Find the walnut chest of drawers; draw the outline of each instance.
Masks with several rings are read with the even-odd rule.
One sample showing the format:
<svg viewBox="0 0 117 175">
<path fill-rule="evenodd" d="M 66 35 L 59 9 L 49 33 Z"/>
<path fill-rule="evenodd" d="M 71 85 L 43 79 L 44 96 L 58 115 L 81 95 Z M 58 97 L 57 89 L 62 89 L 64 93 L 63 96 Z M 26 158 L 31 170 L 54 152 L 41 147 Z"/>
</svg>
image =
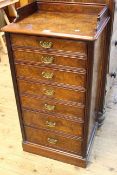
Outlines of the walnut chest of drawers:
<svg viewBox="0 0 117 175">
<path fill-rule="evenodd" d="M 101 114 L 103 110 L 104 89 L 108 58 L 110 26 L 110 15 L 108 6 L 105 3 L 101 4 L 100 3 L 94 4 L 83 3 L 42 2 L 38 1 L 18 9 L 18 17 L 15 22 L 7 26 L 2 29 L 5 31 L 11 69 L 19 116 L 23 139 L 23 149 L 26 151 L 48 157 L 79 166 L 86 167 L 95 133 L 98 126 L 101 122 Z"/>
</svg>

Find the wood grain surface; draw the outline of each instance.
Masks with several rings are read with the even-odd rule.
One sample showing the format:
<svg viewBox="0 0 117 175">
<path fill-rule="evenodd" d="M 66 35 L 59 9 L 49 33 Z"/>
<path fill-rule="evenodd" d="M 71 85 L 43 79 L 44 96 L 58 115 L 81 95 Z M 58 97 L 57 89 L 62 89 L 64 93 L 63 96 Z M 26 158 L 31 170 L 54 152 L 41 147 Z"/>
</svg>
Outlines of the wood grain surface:
<svg viewBox="0 0 117 175">
<path fill-rule="evenodd" d="M 89 157 L 92 145 L 99 121 L 96 117 L 100 111 L 96 111 L 96 100 L 101 97 L 96 94 L 103 91 L 102 86 L 98 92 L 97 90 L 101 81 L 106 81 L 98 78 L 98 74 L 101 72 L 98 68 L 100 63 L 100 59 L 107 59 L 107 54 L 103 53 L 103 58 L 100 56 L 101 52 L 105 47 L 101 47 L 102 30 L 104 33 L 104 37 L 106 38 L 107 34 L 104 30 L 110 19 L 109 10 L 107 6 L 103 4 L 99 4 L 67 3 L 35 2 L 19 10 L 18 15 L 22 17 L 18 17 L 14 23 L 4 28 L 6 35 L 9 58 L 12 74 L 20 121 L 23 137 L 23 149 L 30 152 L 66 162 L 84 167 L 86 167 Z M 59 127 L 60 130 L 52 130 L 44 127 L 44 120 L 39 119 L 42 123 L 41 127 L 33 125 L 26 126 L 24 122 L 23 110 L 33 111 L 36 114 L 41 112 L 45 114 L 59 117 L 61 116 L 62 120 L 67 119 L 72 122 L 78 122 L 80 125 L 83 121 L 82 133 L 79 126 L 77 137 L 74 132 L 70 133 L 69 125 L 66 120 L 66 125 L 68 128 L 67 132 Z M 29 89 L 29 92 L 20 93 L 21 86 L 18 83 L 19 80 L 30 81 L 34 83 L 43 84 L 59 87 L 64 89 L 66 85 L 67 90 L 79 90 L 83 89 L 86 90 L 84 103 L 72 100 L 58 98 L 48 98 L 47 94 L 51 95 L 55 94 L 53 89 L 47 89 L 40 93 L 36 94 Z M 13 59 L 15 50 L 26 50 L 36 53 L 42 51 L 42 53 L 50 54 L 55 54 L 55 56 L 65 56 L 76 59 L 79 56 L 87 57 L 87 67 L 82 67 L 82 65 L 76 68 L 71 66 L 69 61 L 68 66 L 56 64 L 57 65 L 52 65 L 53 58 L 40 58 L 45 64 L 36 64 L 36 59 L 34 62 L 23 60 Z M 46 121 L 47 126 L 52 127 L 56 127 L 56 125 L 59 121 L 54 122 L 49 120 L 50 121 Z M 107 46 L 108 48 L 110 34 L 107 39 Z M 106 70 L 104 65 L 102 65 L 102 69 Z M 46 64 L 49 60 L 50 66 Z M 29 10 L 32 13 L 28 16 Z M 34 11 L 30 9 L 34 6 Z M 27 9 L 27 13 L 23 12 Z M 46 95 L 42 95 L 42 93 L 46 93 Z M 38 11 L 36 10 L 38 5 Z M 100 108 L 103 108 L 102 104 Z M 109 24 L 108 29 L 110 30 Z M 98 45 L 98 41 L 100 41 Z M 32 88 L 34 90 L 33 85 Z M 58 157 L 54 157 L 58 155 Z"/>
<path fill-rule="evenodd" d="M 50 115 L 45 113 L 37 112 L 23 109 L 23 120 L 25 125 L 37 128 L 45 128 L 51 131 L 60 132 L 62 134 L 66 134 L 70 135 L 71 134 L 73 136 L 82 137 L 83 133 L 83 121 L 81 121 L 77 122 L 73 120 L 60 117 L 56 117 L 58 116 L 56 114 L 55 116 L 51 114 Z"/>
<path fill-rule="evenodd" d="M 57 149 L 73 153 L 80 155 L 82 155 L 82 150 L 81 152 L 82 145 L 82 141 L 79 139 L 73 139 L 69 138 L 56 134 L 52 132 L 47 132 L 46 130 L 42 130 L 38 129 L 39 130 L 29 127 L 25 127 L 25 130 L 27 139 L 26 141 L 34 143 L 39 145 L 48 146 L 51 148 L 51 147 Z M 50 142 L 49 143 L 49 139 L 51 140 L 55 140 L 54 145 L 52 141 Z M 39 136 L 40 134 L 40 138 Z"/>
<path fill-rule="evenodd" d="M 22 147 L 21 142 L 22 141 L 17 112 L 12 83 L 8 59 L 7 55 L 1 52 L 0 75 L 1 78 L 0 83 L 0 121 L 0 136 L 1 140 L 5 140 L 0 144 L 0 174 L 11 175 L 15 175 L 19 174 L 22 175 L 27 174 L 32 175 L 36 174 L 47 175 L 59 175 L 63 174 L 72 175 L 76 174 L 81 175 L 87 174 L 88 175 L 104 175 L 102 174 L 111 175 L 116 175 L 117 171 L 117 146 L 116 148 L 117 119 L 116 115 L 117 109 L 117 104 L 112 104 L 111 108 L 107 109 L 106 115 L 107 117 L 104 124 L 100 129 L 96 135 L 94 144 L 91 157 L 90 162 L 86 170 L 72 165 L 51 159 L 41 156 L 22 151 Z M 112 91 L 111 97 L 111 101 L 113 97 L 117 92 L 117 88 L 113 87 L 114 92 Z"/>
<path fill-rule="evenodd" d="M 64 115 L 66 115 L 83 119 L 84 117 L 84 105 L 78 104 L 79 105 L 74 105 L 71 103 L 70 105 L 68 102 L 66 103 L 58 101 L 52 100 L 47 99 L 49 98 L 44 99 L 44 97 L 41 101 L 41 98 L 39 98 L 28 96 L 21 96 L 21 101 L 22 107 L 24 107 L 28 109 L 39 110 L 47 112 L 54 115 L 55 113 L 59 113 Z M 49 110 L 45 107 L 47 106 L 54 106 L 54 109 L 53 110 Z"/>
<path fill-rule="evenodd" d="M 45 51 L 49 52 L 50 50 L 61 51 L 70 51 L 67 53 L 72 52 L 76 52 L 86 54 L 87 50 L 86 43 L 82 42 L 78 41 L 80 42 L 75 42 L 72 40 L 66 40 L 62 39 L 64 40 L 54 38 L 46 37 L 30 36 L 24 35 L 12 34 L 11 36 L 11 40 L 13 47 L 16 47 L 23 48 L 21 47 L 30 48 L 28 49 L 32 48 L 32 50 L 37 49 L 45 50 Z M 41 47 L 43 46 L 39 43 L 42 42 L 50 43 L 52 44 L 50 48 L 49 49 L 47 48 Z M 37 13 L 38 16 L 41 13 Z M 41 27 L 38 27 L 38 31 L 40 28 Z M 30 24 L 31 22 L 29 18 Z M 45 29 L 47 28 L 45 27 L 44 27 Z M 37 20 L 38 22 L 38 19 Z"/>
<path fill-rule="evenodd" d="M 14 54 L 14 58 L 18 63 L 18 61 L 27 63 L 30 62 L 30 64 L 43 65 L 50 66 L 48 67 L 53 66 L 66 66 L 73 67 L 73 69 L 78 68 L 84 68 L 84 70 L 87 66 L 87 58 L 86 54 L 80 53 L 79 52 L 76 56 L 72 54 L 69 56 L 68 54 L 68 56 L 63 53 L 63 55 L 59 55 L 61 54 L 56 52 L 55 54 L 53 53 L 47 52 L 47 53 L 40 51 L 35 51 L 35 52 L 31 50 L 27 49 L 28 50 L 24 49 L 26 50 L 19 48 L 21 49 L 14 49 L 13 56 Z"/>
<path fill-rule="evenodd" d="M 74 72 L 67 70 L 58 69 L 58 70 L 54 68 L 55 69 L 44 67 L 33 66 L 26 64 L 16 64 L 16 67 L 17 77 L 20 77 L 29 78 L 36 81 L 36 82 L 41 81 L 50 83 L 55 82 L 57 84 L 62 83 L 60 84 L 65 84 L 78 86 L 85 87 L 86 79 L 86 71 L 82 69 L 81 69 L 78 71 Z M 48 74 L 52 77 L 49 78 L 45 78 L 46 74 Z"/>
<path fill-rule="evenodd" d="M 23 20 L 21 20 L 21 22 L 19 17 L 19 21 L 8 26 L 4 27 L 3 31 L 14 33 L 19 33 L 31 35 L 49 36 L 53 37 L 54 36 L 59 37 L 70 38 L 86 40 L 94 40 L 98 37 L 105 26 L 108 22 L 109 18 L 109 12 L 107 8 L 105 12 L 104 11 L 104 6 L 95 5 L 97 8 L 97 10 L 94 10 L 93 6 L 74 3 L 54 3 L 49 3 L 39 2 L 40 6 L 42 6 L 42 3 L 47 10 L 49 5 L 50 9 L 52 4 L 54 10 L 56 11 L 56 9 L 59 5 L 59 12 L 54 13 L 54 12 L 49 11 L 49 10 L 45 12 L 44 10 L 39 7 L 39 13 L 36 11 L 38 3 L 34 3 L 27 6 L 27 9 L 32 9 L 32 6 L 34 6 L 35 12 L 31 12 L 32 15 L 29 16 L 22 13 L 23 9 L 19 11 L 19 15 L 20 17 L 20 12 Z M 62 9 L 65 9 L 63 8 L 67 8 L 70 10 L 79 9 L 78 11 L 79 13 L 64 12 L 65 19 L 64 17 L 63 19 L 63 13 Z M 86 8 L 90 7 L 88 11 L 85 12 L 85 8 L 88 9 Z M 105 13 L 105 17 L 103 16 L 103 12 Z M 98 26 L 99 25 L 102 27 L 98 28 Z M 23 19 L 23 15 L 25 18 Z M 25 8 L 24 11 L 26 10 Z M 61 8 L 61 13 L 60 11 Z M 45 19 L 46 16 L 46 21 Z"/>
<path fill-rule="evenodd" d="M 32 81 L 20 80 L 18 78 L 18 84 L 19 90 L 21 94 L 27 94 L 32 95 L 30 94 L 37 96 L 41 96 L 43 98 L 44 96 L 48 98 L 49 99 L 57 99 L 67 101 L 71 101 L 79 103 L 85 104 L 85 95 L 86 91 L 85 89 L 83 90 L 84 89 L 75 90 L 62 87 L 55 86 L 49 85 L 38 83 L 30 82 Z"/>
<path fill-rule="evenodd" d="M 20 145 L 21 141 L 21 137 L 18 124 L 17 117 L 17 113 L 15 103 L 14 95 L 12 87 L 11 79 L 9 70 L 8 61 L 5 55 L 2 55 L 2 61 L 0 65 L 1 69 L 0 68 L 1 80 L 0 87 L 1 91 L 0 96 L 1 100 L 0 105 L 0 117 L 1 121 L 0 128 L 0 138 L 5 141 L 1 142 L 0 157 L 0 173 L 3 174 L 9 175 L 22 174 L 20 175 L 28 174 L 32 175 L 33 174 L 42 174 L 53 175 L 55 174 L 60 175 L 61 173 L 69 175 L 76 174 L 85 175 L 83 174 L 92 175 L 101 175 L 105 174 L 110 175 L 116 175 L 117 168 L 116 163 L 117 162 L 116 157 L 116 151 L 117 153 L 116 144 L 116 127 L 117 129 L 116 123 L 116 103 L 111 107 L 115 109 L 109 109 L 106 113 L 107 117 L 103 128 L 98 131 L 95 142 L 94 146 L 93 157 L 87 169 L 84 170 L 80 168 L 60 162 L 49 159 L 44 157 L 38 156 L 24 152 L 23 153 Z M 72 158 L 73 164 L 81 164 L 80 156 L 76 162 L 76 157 Z M 35 152 L 33 151 L 38 149 L 33 145 L 30 151 Z M 41 149 L 39 153 L 44 154 L 44 150 Z M 29 150 L 28 145 L 25 145 L 25 149 Z M 70 162 L 71 158 L 67 157 L 67 161 Z M 56 155 L 53 151 L 53 157 L 56 157 L 57 153 Z M 64 159 L 61 155 L 61 161 L 64 161 Z M 4 78 L 3 76 L 4 73 Z"/>
</svg>

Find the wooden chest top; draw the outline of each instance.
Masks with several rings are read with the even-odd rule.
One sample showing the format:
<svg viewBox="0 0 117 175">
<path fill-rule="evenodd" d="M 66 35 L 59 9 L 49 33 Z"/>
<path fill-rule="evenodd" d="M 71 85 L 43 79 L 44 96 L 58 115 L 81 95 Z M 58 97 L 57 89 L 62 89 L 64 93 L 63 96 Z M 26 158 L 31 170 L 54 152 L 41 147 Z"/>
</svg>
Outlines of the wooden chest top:
<svg viewBox="0 0 117 175">
<path fill-rule="evenodd" d="M 109 14 L 108 7 L 105 5 L 96 5 L 96 3 L 93 7 L 91 4 L 73 3 L 67 3 L 67 5 L 62 3 L 56 2 L 57 3 L 51 2 L 36 2 L 36 4 L 32 3 L 32 9 L 35 9 L 35 11 L 33 10 L 31 15 L 23 14 L 19 10 L 18 12 L 20 17 L 18 18 L 16 22 L 4 27 L 4 31 L 8 32 L 28 34 L 44 36 L 52 36 L 68 38 L 87 40 L 93 40 L 97 39 L 97 38 L 109 20 Z M 26 8 L 27 12 L 28 14 L 28 8 L 27 10 Z"/>
</svg>

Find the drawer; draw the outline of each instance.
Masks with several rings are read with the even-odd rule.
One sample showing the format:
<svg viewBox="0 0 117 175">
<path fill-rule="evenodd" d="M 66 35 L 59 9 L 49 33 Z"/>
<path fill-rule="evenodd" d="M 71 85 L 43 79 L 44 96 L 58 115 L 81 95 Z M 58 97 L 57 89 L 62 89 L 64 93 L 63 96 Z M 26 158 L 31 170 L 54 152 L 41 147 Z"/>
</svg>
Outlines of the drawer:
<svg viewBox="0 0 117 175">
<path fill-rule="evenodd" d="M 33 143 L 41 145 L 46 146 L 68 152 L 73 153 L 80 155 L 82 154 L 82 141 L 79 139 L 74 139 L 66 137 L 62 136 L 64 135 L 59 135 L 52 132 L 48 132 L 44 130 L 31 128 L 32 127 L 25 127 L 26 140 Z"/>
<path fill-rule="evenodd" d="M 83 123 L 80 123 L 72 120 L 66 119 L 52 115 L 50 115 L 43 113 L 25 110 L 23 110 L 23 118 L 24 124 L 30 126 L 38 128 L 44 128 L 48 129 L 52 131 L 57 131 L 72 135 L 74 135 L 78 137 L 82 137 L 83 133 Z"/>
<path fill-rule="evenodd" d="M 86 72 L 82 71 L 76 72 L 62 70 L 58 69 L 60 70 L 44 67 L 42 67 L 23 64 L 16 64 L 16 69 L 17 75 L 18 77 L 22 77 L 29 78 L 36 81 L 40 81 L 51 83 L 55 82 L 55 84 L 61 83 L 64 84 L 80 86 L 85 87 L 86 77 Z"/>
<path fill-rule="evenodd" d="M 80 105 L 79 103 L 79 105 L 65 104 L 59 101 L 60 102 L 53 100 L 45 99 L 35 98 L 31 96 L 22 96 L 20 97 L 21 99 L 22 108 L 23 107 L 28 109 L 37 110 L 43 111 L 49 113 L 53 115 L 57 113 L 63 115 L 61 114 L 75 117 L 82 119 L 84 118 L 84 105 Z"/>
<path fill-rule="evenodd" d="M 22 79 L 18 80 L 20 79 L 17 80 L 18 84 L 19 90 L 21 94 L 30 94 L 38 96 L 41 96 L 43 98 L 44 96 L 51 99 L 55 99 L 66 100 L 75 102 L 79 102 L 84 104 L 85 102 L 85 91 L 84 89 L 78 90 L 66 89 L 68 88 L 54 86 L 50 85 L 43 84 L 39 83 L 35 83 L 30 81 L 20 80 Z"/>
<path fill-rule="evenodd" d="M 24 50 L 16 49 L 18 50 L 14 50 L 13 55 L 14 53 L 14 59 L 17 61 L 30 62 L 32 64 L 44 65 L 51 66 L 57 66 L 55 65 L 64 66 L 68 66 L 76 68 L 84 68 L 86 69 L 87 64 L 86 55 L 73 56 L 69 57 L 70 56 L 59 56 L 48 53 L 47 55 L 47 53 L 33 52 L 28 50 Z"/>
<path fill-rule="evenodd" d="M 13 46 L 17 46 L 36 49 L 43 49 L 47 51 L 47 50 L 51 50 L 50 49 L 54 51 L 54 50 L 63 51 L 76 52 L 87 53 L 87 46 L 85 42 L 76 41 L 70 40 L 59 39 L 47 37 L 42 37 L 26 35 L 16 34 L 11 34 L 11 41 Z"/>
</svg>

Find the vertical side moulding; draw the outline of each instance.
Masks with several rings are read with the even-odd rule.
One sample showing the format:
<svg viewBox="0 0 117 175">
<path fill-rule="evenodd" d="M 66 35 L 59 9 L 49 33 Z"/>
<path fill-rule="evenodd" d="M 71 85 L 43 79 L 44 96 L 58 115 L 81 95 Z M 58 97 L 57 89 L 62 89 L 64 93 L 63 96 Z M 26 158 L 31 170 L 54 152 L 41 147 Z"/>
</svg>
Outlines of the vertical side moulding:
<svg viewBox="0 0 117 175">
<path fill-rule="evenodd" d="M 25 141 L 25 136 L 26 138 L 23 124 L 22 113 L 22 112 L 20 100 L 18 86 L 16 76 L 15 66 L 14 61 L 12 49 L 12 45 L 10 37 L 10 33 L 5 33 L 5 35 L 7 42 L 6 41 L 8 53 L 9 59 L 10 67 L 12 78 L 13 85 L 14 89 L 15 96 L 17 107 L 19 118 L 19 119 L 21 130 L 23 141 Z"/>
</svg>

